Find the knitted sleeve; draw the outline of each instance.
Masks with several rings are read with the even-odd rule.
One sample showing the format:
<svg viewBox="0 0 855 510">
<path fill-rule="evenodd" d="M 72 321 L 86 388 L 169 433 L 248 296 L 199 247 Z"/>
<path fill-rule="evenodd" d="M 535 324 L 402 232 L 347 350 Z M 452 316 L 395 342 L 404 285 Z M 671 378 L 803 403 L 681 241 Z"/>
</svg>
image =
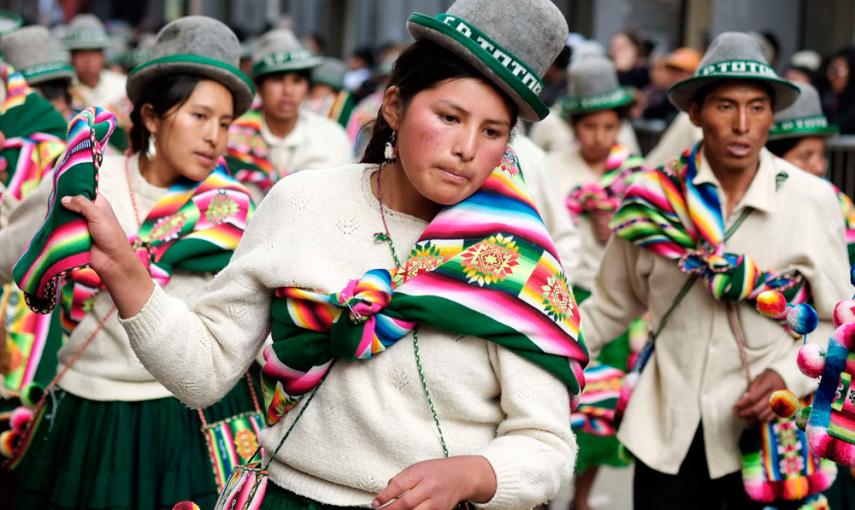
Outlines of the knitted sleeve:
<svg viewBox="0 0 855 510">
<path fill-rule="evenodd" d="M 39 229 L 46 214 L 49 197 L 52 190 L 52 179 L 43 179 L 37 188 L 10 211 L 8 218 L 8 222 L 0 231 L 0 285 L 12 282 L 12 268 L 21 256 L 29 241 Z"/>
<path fill-rule="evenodd" d="M 571 430 L 569 416 L 570 404 L 567 389 L 559 380 L 541 368 L 502 347 L 490 346 L 489 350 L 491 361 L 501 386 L 500 404 L 505 417 L 497 426 L 497 437 L 480 452 L 490 463 L 496 476 L 497 485 L 494 497 L 483 506 L 487 508 L 500 510 L 518 508 L 534 508 L 554 498 L 562 485 L 571 479 L 577 453 L 576 439 Z"/>
<path fill-rule="evenodd" d="M 266 274 L 272 270 L 271 257 L 281 226 L 278 216 L 281 203 L 271 194 L 256 212 L 228 266 L 216 276 L 192 311 L 181 300 L 171 297 L 158 286 L 138 315 L 120 321 L 128 334 L 132 348 L 146 369 L 179 399 L 192 407 L 204 407 L 215 403 L 231 389 L 253 361 L 269 331 L 272 292 L 263 281 Z"/>
</svg>

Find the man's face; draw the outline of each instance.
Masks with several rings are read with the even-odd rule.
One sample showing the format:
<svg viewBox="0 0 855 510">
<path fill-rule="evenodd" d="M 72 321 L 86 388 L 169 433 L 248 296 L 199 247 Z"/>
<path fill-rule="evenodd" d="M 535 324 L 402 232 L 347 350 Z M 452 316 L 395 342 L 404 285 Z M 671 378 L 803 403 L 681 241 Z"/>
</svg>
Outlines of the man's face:
<svg viewBox="0 0 855 510">
<path fill-rule="evenodd" d="M 702 104 L 692 103 L 689 109 L 690 118 L 695 125 L 702 128 L 705 154 L 714 170 L 733 172 L 754 171 L 758 164 L 760 152 L 765 145 L 768 137 L 768 132 L 774 120 L 771 94 L 758 82 L 743 80 L 723 81 L 708 93 Z"/>
<path fill-rule="evenodd" d="M 92 87 L 96 86 L 99 80 L 100 74 L 104 67 L 104 55 L 102 50 L 76 50 L 71 53 L 71 61 L 80 82 Z"/>
<path fill-rule="evenodd" d="M 264 77 L 258 87 L 258 92 L 261 97 L 265 114 L 269 115 L 278 120 L 289 121 L 296 119 L 300 108 L 309 93 L 309 80 L 304 74 L 292 72 L 286 72 L 269 75 Z"/>
</svg>

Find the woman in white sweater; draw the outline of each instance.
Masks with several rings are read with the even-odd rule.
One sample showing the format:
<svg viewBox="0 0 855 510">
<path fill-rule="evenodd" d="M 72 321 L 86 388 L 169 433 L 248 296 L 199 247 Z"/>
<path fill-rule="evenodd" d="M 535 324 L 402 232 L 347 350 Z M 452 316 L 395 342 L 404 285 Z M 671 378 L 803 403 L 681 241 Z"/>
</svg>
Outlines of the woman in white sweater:
<svg viewBox="0 0 855 510">
<path fill-rule="evenodd" d="M 466 500 L 496 508 L 528 508 L 547 502 L 571 476 L 576 449 L 569 422 L 570 394 L 579 392 L 587 356 L 578 336 L 578 313 L 555 251 L 523 183 L 514 155 L 506 149 L 517 115 L 535 121 L 548 112 L 536 94 L 541 74 L 562 47 L 568 29 L 558 9 L 548 0 L 460 0 L 437 17 L 413 14 L 407 27 L 418 41 L 398 58 L 363 164 L 296 174 L 277 184 L 265 199 L 228 267 L 220 273 L 192 311 L 148 280 L 125 245 L 114 241 L 115 226 L 107 201 L 66 196 L 62 204 L 86 217 L 93 240 L 92 261 L 116 303 L 134 348 L 144 365 L 183 401 L 195 406 L 213 403 L 239 379 L 270 332 L 275 342 L 265 349 L 264 379 L 271 427 L 261 433 L 270 475 L 262 508 L 371 507 L 449 509 Z"/>
<path fill-rule="evenodd" d="M 72 298 L 61 305 L 67 340 L 59 355 L 57 386 L 47 399 L 48 411 L 33 435 L 31 445 L 20 466 L 20 493 L 17 509 L 162 509 L 192 497 L 205 508 L 212 508 L 218 493 L 214 469 L 202 431 L 202 415 L 178 401 L 136 358 L 116 313 L 115 303 L 84 270 L 75 270 L 67 278 L 62 295 Z M 198 200 L 202 187 L 222 194 L 221 206 L 232 200 L 234 215 L 222 222 L 235 227 L 216 255 L 228 260 L 253 209 L 248 191 L 227 175 L 216 157 L 225 151 L 229 122 L 248 107 L 252 98 L 252 84 L 235 69 L 240 55 L 239 42 L 229 28 L 212 18 L 188 17 L 168 25 L 161 31 L 152 60 L 134 70 L 128 82 L 129 95 L 135 102 L 131 155 L 105 157 L 98 172 L 98 192 L 114 205 L 116 243 L 134 239 L 137 254 L 145 253 L 153 272 L 144 269 L 148 282 L 157 275 L 172 300 L 193 306 L 216 267 L 195 268 L 172 257 L 168 268 L 162 259 L 190 233 L 162 243 L 157 215 L 181 205 L 183 211 L 193 203 L 202 217 L 213 218 L 213 207 Z M 47 179 L 12 213 L 8 227 L 0 233 L 0 283 L 12 279 L 12 269 L 45 218 L 53 189 L 53 179 Z M 219 404 L 203 412 L 209 423 L 253 409 L 250 387 L 244 382 Z M 197 221 L 191 234 L 215 231 Z M 185 339 L 172 335 L 169 341 L 179 346 Z M 181 63 L 173 54 L 191 56 Z"/>
</svg>

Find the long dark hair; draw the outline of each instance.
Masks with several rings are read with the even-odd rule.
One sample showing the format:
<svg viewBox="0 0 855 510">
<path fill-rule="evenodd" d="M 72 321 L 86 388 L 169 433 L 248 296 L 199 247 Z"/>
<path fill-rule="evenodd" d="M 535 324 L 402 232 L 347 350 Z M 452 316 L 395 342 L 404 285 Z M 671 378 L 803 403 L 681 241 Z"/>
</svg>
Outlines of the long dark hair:
<svg viewBox="0 0 855 510">
<path fill-rule="evenodd" d="M 396 86 L 399 90 L 399 97 L 404 110 L 415 95 L 424 90 L 429 89 L 446 80 L 460 78 L 476 78 L 490 85 L 501 96 L 512 113 L 511 128 L 516 124 L 519 109 L 508 96 L 491 82 L 479 71 L 449 51 L 432 42 L 421 40 L 414 43 L 401 53 L 394 66 L 387 87 Z M 372 134 L 361 160 L 362 163 L 380 163 L 385 160 L 384 153 L 386 143 L 391 137 L 393 130 L 383 118 L 382 108 L 373 124 Z"/>
<path fill-rule="evenodd" d="M 201 76 L 183 73 L 177 73 L 164 76 L 152 81 L 145 87 L 130 116 L 132 125 L 129 136 L 132 153 L 144 153 L 148 150 L 150 133 L 145 126 L 141 115 L 142 107 L 146 104 L 150 104 L 156 116 L 162 117 L 174 107 L 181 107 L 191 96 L 199 81 L 206 79 Z"/>
</svg>

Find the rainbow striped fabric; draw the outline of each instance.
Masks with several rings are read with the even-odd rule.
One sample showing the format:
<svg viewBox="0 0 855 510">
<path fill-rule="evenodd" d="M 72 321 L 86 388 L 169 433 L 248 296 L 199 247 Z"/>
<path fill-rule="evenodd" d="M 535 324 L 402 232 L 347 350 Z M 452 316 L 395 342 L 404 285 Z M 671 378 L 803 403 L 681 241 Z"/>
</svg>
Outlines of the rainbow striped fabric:
<svg viewBox="0 0 855 510">
<path fill-rule="evenodd" d="M 6 186 L 6 192 L 0 197 L 9 196 L 20 201 L 39 184 L 53 163 L 65 148 L 66 123 L 62 117 L 47 100 L 28 86 L 22 75 L 7 64 L 0 64 L 0 76 L 6 89 L 6 99 L 0 107 L 0 130 L 5 138 L 0 149 L 0 181 Z"/>
<path fill-rule="evenodd" d="M 807 283 L 798 272 L 783 273 L 762 271 L 751 257 L 726 252 L 724 244 L 725 226 L 721 203 L 716 187 L 713 183 L 693 184 L 701 154 L 700 142 L 676 160 L 662 167 L 646 171 L 636 176 L 612 222 L 612 227 L 617 235 L 658 255 L 675 261 L 682 272 L 701 276 L 714 299 L 731 301 L 752 300 L 766 290 L 779 290 L 792 304 L 806 302 L 809 298 Z"/>
<path fill-rule="evenodd" d="M 65 196 L 81 195 L 91 200 L 95 199 L 98 173 L 103 157 L 103 151 L 116 124 L 115 117 L 109 112 L 99 107 L 92 107 L 82 111 L 72 119 L 69 127 L 66 150 L 56 164 L 53 174 L 53 187 L 48 206 L 48 212 L 44 223 L 29 244 L 12 271 L 18 287 L 22 290 L 31 309 L 40 313 L 48 313 L 54 308 L 56 301 L 56 291 L 59 278 L 74 269 L 88 265 L 91 241 L 85 219 L 80 215 L 70 211 L 60 204 L 60 199 Z"/>
<path fill-rule="evenodd" d="M 254 212 L 254 206 L 248 190 L 229 175 L 223 160 L 201 183 L 183 179 L 175 183 L 150 211 L 136 234 L 129 239 L 154 280 L 164 287 L 168 283 L 174 270 L 179 269 L 192 272 L 217 272 L 227 265 Z M 91 307 L 93 298 L 101 288 L 100 277 L 90 268 L 79 268 L 71 271 L 62 290 L 62 326 L 70 333 Z"/>
<path fill-rule="evenodd" d="M 280 178 L 284 177 L 278 170 L 274 169 L 268 158 L 269 148 L 261 134 L 262 114 L 260 106 L 250 110 L 236 120 L 230 127 L 226 161 L 229 168 L 237 180 L 242 183 L 251 183 L 257 185 L 265 192 L 271 188 Z"/>
<path fill-rule="evenodd" d="M 571 415 L 571 423 L 573 430 L 600 436 L 611 436 L 617 433 L 614 425 L 615 411 L 625 375 L 624 371 L 595 361 L 585 369 L 585 390 L 580 396 L 580 405 Z"/>
<path fill-rule="evenodd" d="M 844 219 L 845 231 L 845 237 L 849 258 L 850 265 L 855 265 L 855 206 L 850 198 L 838 188 L 832 184 L 839 202 L 840 209 Z"/>
<path fill-rule="evenodd" d="M 259 446 L 257 439 L 264 425 L 261 415 L 254 412 L 240 414 L 218 422 L 202 427 L 202 433 L 206 437 L 212 464 L 215 479 L 220 490 L 224 488 L 236 467 L 249 463 Z"/>
<path fill-rule="evenodd" d="M 271 311 L 273 344 L 264 350 L 263 382 L 270 423 L 275 423 L 321 380 L 335 358 L 367 360 L 389 348 L 421 323 L 459 334 L 476 336 L 509 348 L 555 375 L 577 396 L 584 386 L 583 369 L 589 358 L 579 330 L 579 312 L 553 244 L 527 190 L 515 155 L 509 147 L 502 161 L 476 193 L 457 204 L 441 210 L 431 222 L 399 270 L 376 269 L 349 283 L 340 293 L 324 294 L 296 288 L 277 288 Z"/>
<path fill-rule="evenodd" d="M 605 171 L 598 181 L 575 187 L 568 195 L 565 202 L 573 220 L 577 222 L 579 217 L 595 211 L 610 213 L 616 211 L 620 205 L 622 198 L 634 175 L 645 169 L 643 157 L 633 154 L 624 146 L 617 144 L 611 149 L 605 165 Z"/>
</svg>

